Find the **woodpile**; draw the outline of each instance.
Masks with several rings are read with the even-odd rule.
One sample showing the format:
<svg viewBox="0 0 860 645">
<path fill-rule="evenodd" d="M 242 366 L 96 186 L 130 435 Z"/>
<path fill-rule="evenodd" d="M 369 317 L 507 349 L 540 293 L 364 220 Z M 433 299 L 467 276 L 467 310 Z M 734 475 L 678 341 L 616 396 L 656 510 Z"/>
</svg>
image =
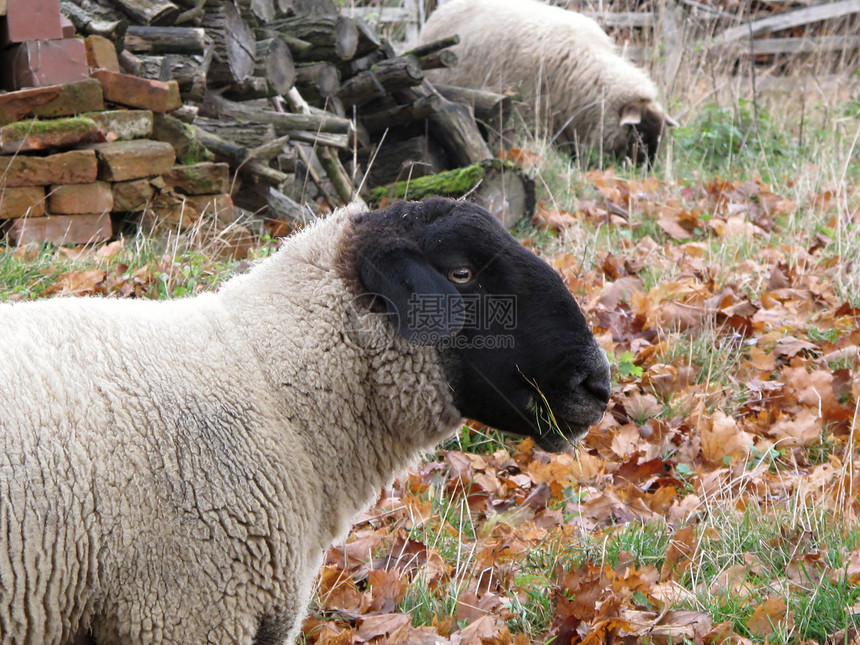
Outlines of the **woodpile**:
<svg viewBox="0 0 860 645">
<path fill-rule="evenodd" d="M 65 113 L 95 122 L 94 130 L 80 141 L 42 142 L 38 151 L 8 144 L 3 162 L 9 169 L 37 155 L 47 160 L 72 148 L 88 151 L 98 165 L 97 173 L 78 176 L 68 184 L 93 185 L 102 202 L 87 202 L 88 213 L 60 213 L 54 196 L 60 185 L 53 176 L 39 177 L 27 197 L 4 197 L 0 218 L 25 221 L 7 226 L 12 242 L 38 239 L 31 219 L 91 215 L 101 228 L 72 226 L 64 219 L 52 229 L 42 224 L 44 240 L 78 242 L 110 236 L 108 213 L 140 213 L 143 220 L 186 227 L 199 219 L 203 210 L 219 208 L 224 225 L 238 216 L 304 223 L 320 211 L 360 198 L 373 202 L 373 188 L 485 162 L 495 157 L 489 145 L 511 106 L 509 97 L 457 88 L 435 88 L 424 79 L 424 70 L 457 64 L 450 39 L 398 55 L 363 19 L 340 15 L 333 1 L 317 0 L 8 0 L 5 35 L 16 40 L 12 50 L 25 50 L 28 42 L 74 42 L 74 57 L 64 48 L 55 57 L 77 61 L 72 71 L 52 75 L 27 61 L 38 58 L 20 53 L 12 69 L 25 75 L 4 81 L 8 94 L 0 94 L 0 102 L 15 113 L 3 122 L 44 128 L 48 114 L 38 106 L 24 109 L 19 92 L 66 92 L 78 82 L 98 89 L 103 106 L 76 106 Z M 475 181 L 489 184 L 491 176 L 503 175 L 487 204 L 509 222 L 530 215 L 534 192 L 531 181 L 504 163 Z M 168 142 L 180 165 L 143 161 L 147 176 L 112 176 L 103 149 L 130 140 L 153 143 Z M 131 134 L 93 118 L 93 112 L 114 113 L 118 107 L 152 124 Z M 16 22 L 38 23 L 47 10 L 66 26 L 36 35 L 12 29 Z M 198 197 L 203 188 L 189 183 L 199 172 L 207 175 L 208 202 Z M 481 193 L 476 185 L 464 186 L 461 175 L 455 189 L 440 192 Z M 4 196 L 26 187 L 12 185 L 7 171 Z M 208 165 L 179 169 L 210 154 Z"/>
</svg>

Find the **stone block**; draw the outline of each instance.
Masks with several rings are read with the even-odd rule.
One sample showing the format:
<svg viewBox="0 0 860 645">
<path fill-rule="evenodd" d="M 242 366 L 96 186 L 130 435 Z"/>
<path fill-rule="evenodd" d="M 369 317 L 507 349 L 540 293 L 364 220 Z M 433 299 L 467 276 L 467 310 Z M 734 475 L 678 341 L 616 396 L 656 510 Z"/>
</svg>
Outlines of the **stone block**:
<svg viewBox="0 0 860 645">
<path fill-rule="evenodd" d="M 174 80 L 165 82 L 161 81 L 146 79 L 107 70 L 95 70 L 91 74 L 102 83 L 105 98 L 109 101 L 128 106 L 151 110 L 154 112 L 163 113 L 179 108 L 182 104 L 180 99 L 178 83 Z"/>
<path fill-rule="evenodd" d="M 59 0 L 6 0 L 6 17 L 0 21 L 0 43 L 5 45 L 40 39 L 59 39 L 63 38 Z"/>
<path fill-rule="evenodd" d="M 72 83 L 21 90 L 0 94 L 0 125 L 16 122 L 30 116 L 51 117 L 68 116 L 91 111 L 100 111 L 104 109 L 104 104 L 101 84 L 95 79 L 89 78 Z"/>
<path fill-rule="evenodd" d="M 89 184 L 72 184 L 51 186 L 48 196 L 47 211 L 52 214 L 87 214 L 107 212 L 111 212 L 115 206 L 111 186 L 108 182 L 97 181 Z"/>
<path fill-rule="evenodd" d="M 35 218 L 30 217 L 13 220 L 7 231 L 7 238 L 11 243 L 19 245 L 33 243 L 50 242 L 57 245 L 68 244 L 81 244 L 99 242 L 112 238 L 112 224 L 109 212 L 97 214 L 65 215 L 51 215 Z"/>
<path fill-rule="evenodd" d="M 21 187 L 19 188 L 7 188 L 0 192 L 0 219 L 7 219 L 23 217 L 38 217 L 43 215 L 45 211 L 45 189 L 41 187 Z"/>
<path fill-rule="evenodd" d="M 199 195 L 187 196 L 186 200 L 194 206 L 195 210 L 199 211 L 202 216 L 212 216 L 216 218 L 219 223 L 225 225 L 232 224 L 235 220 L 233 200 L 229 194 L 219 194 L 215 195 Z"/>
<path fill-rule="evenodd" d="M 150 137 L 153 129 L 153 113 L 148 110 L 113 110 L 89 113 L 82 115 L 94 120 L 108 141 L 137 139 Z"/>
<path fill-rule="evenodd" d="M 87 184 L 97 180 L 98 165 L 96 153 L 92 150 L 73 150 L 46 156 L 15 155 L 0 157 L 0 188 L 31 186 L 42 186 L 54 184 Z"/>
<path fill-rule="evenodd" d="M 160 191 L 159 182 L 163 188 L 163 182 L 158 178 L 145 178 L 135 180 L 116 182 L 112 184 L 114 212 L 140 212 L 147 208 Z"/>
<path fill-rule="evenodd" d="M 87 143 L 97 139 L 100 133 L 95 123 L 90 119 L 82 117 L 71 117 L 41 121 L 23 121 L 10 124 L 0 127 L 0 153 L 9 154 L 60 147 L 66 147 L 78 144 Z"/>
<path fill-rule="evenodd" d="M 41 87 L 49 85 L 67 83 L 81 80 L 89 76 L 89 69 L 87 65 L 86 50 L 82 38 L 52 40 L 29 40 L 13 47 L 3 55 L 4 71 L 4 84 L 8 90 L 16 90 L 28 87 Z"/>
<path fill-rule="evenodd" d="M 121 141 L 93 145 L 99 158 L 99 171 L 100 179 L 107 181 L 122 181 L 163 174 L 169 171 L 175 163 L 175 151 L 169 143 L 147 140 L 135 140 L 131 141 Z"/>
<path fill-rule="evenodd" d="M 222 193 L 228 193 L 230 189 L 230 180 L 229 165 L 225 163 L 216 163 L 206 162 L 197 164 L 176 166 L 164 175 L 165 183 L 178 192 L 187 195 L 204 195 Z"/>
<path fill-rule="evenodd" d="M 61 27 L 62 33 L 62 38 L 75 38 L 77 34 L 76 29 L 74 25 L 68 17 L 61 13 L 60 18 Z"/>
<path fill-rule="evenodd" d="M 120 67 L 116 50 L 114 43 L 104 36 L 94 34 L 86 37 L 84 41 L 87 55 L 87 61 L 90 68 L 99 69 L 99 68 L 118 73 L 120 72 Z"/>
</svg>

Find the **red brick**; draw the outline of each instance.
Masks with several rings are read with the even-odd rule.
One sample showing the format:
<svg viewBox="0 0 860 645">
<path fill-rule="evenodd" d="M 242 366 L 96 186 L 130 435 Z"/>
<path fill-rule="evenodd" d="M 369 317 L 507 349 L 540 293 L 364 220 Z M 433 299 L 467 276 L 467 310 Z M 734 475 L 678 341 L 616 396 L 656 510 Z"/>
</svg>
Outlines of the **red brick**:
<svg viewBox="0 0 860 645">
<path fill-rule="evenodd" d="M 96 150 L 99 160 L 99 170 L 100 178 L 107 181 L 122 181 L 164 174 L 172 168 L 175 162 L 175 152 L 173 146 L 168 143 L 148 140 L 133 140 L 99 144 L 91 146 Z"/>
<path fill-rule="evenodd" d="M 75 38 L 77 34 L 76 29 L 74 25 L 68 17 L 61 13 L 60 18 L 61 27 L 62 33 L 62 38 Z"/>
<path fill-rule="evenodd" d="M 168 186 L 181 193 L 189 195 L 198 195 L 226 193 L 230 190 L 230 176 L 228 163 L 217 163 L 206 162 L 197 164 L 176 166 L 163 176 Z"/>
<path fill-rule="evenodd" d="M 28 87 L 42 87 L 48 85 L 67 83 L 81 80 L 89 76 L 86 54 L 86 49 L 82 38 L 52 40 L 29 40 L 10 49 L 3 57 L 5 75 L 4 82 L 7 89 L 16 90 Z"/>
<path fill-rule="evenodd" d="M 52 214 L 79 214 L 112 212 L 114 204 L 113 195 L 110 183 L 98 181 L 90 184 L 73 184 L 52 186 L 48 194 L 47 211 Z"/>
<path fill-rule="evenodd" d="M 110 101 L 124 105 L 152 110 L 153 112 L 164 113 L 181 107 L 178 83 L 174 80 L 166 82 L 141 78 L 106 70 L 96 70 L 91 74 L 102 83 L 105 98 Z"/>
<path fill-rule="evenodd" d="M 100 68 L 119 73 L 120 69 L 116 49 L 114 43 L 110 40 L 102 36 L 93 34 L 85 37 L 85 44 L 87 55 L 87 61 L 90 68 Z"/>
<path fill-rule="evenodd" d="M 143 210 L 149 205 L 160 190 L 158 183 L 160 178 L 155 177 L 112 183 L 114 206 L 114 212 L 138 212 Z M 160 187 L 164 187 L 163 180 Z"/>
<path fill-rule="evenodd" d="M 92 141 L 98 137 L 100 133 L 95 123 L 90 119 L 82 117 L 71 117 L 42 121 L 22 121 L 0 127 L 0 153 L 12 154 L 55 147 L 64 147 Z"/>
<path fill-rule="evenodd" d="M 108 141 L 137 139 L 150 137 L 153 129 L 153 113 L 147 110 L 122 109 L 88 113 L 81 115 L 94 120 Z"/>
<path fill-rule="evenodd" d="M 41 243 L 47 241 L 57 245 L 66 244 L 82 244 L 107 240 L 112 236 L 112 225 L 109 212 L 99 214 L 65 215 L 51 215 L 35 218 L 21 218 L 13 221 L 7 231 L 7 238 L 14 244 Z"/>
<path fill-rule="evenodd" d="M 7 188 L 0 192 L 0 219 L 5 219 L 23 217 L 37 217 L 43 215 L 45 211 L 45 191 L 43 187 L 21 187 L 19 188 Z"/>
<path fill-rule="evenodd" d="M 103 95 L 101 85 L 96 79 L 87 78 L 73 83 L 21 90 L 0 94 L 0 125 L 22 120 L 29 116 L 53 117 L 73 115 L 91 111 L 102 111 L 104 107 Z"/>
<path fill-rule="evenodd" d="M 18 43 L 30 40 L 41 39 L 62 39 L 63 35 L 60 18 L 61 14 L 59 0 L 7 0 L 7 15 L 0 25 L 0 40 L 3 44 Z"/>
<path fill-rule="evenodd" d="M 17 155 L 0 157 L 0 187 L 41 186 L 55 184 L 84 184 L 96 181 L 98 166 L 96 153 L 92 150 L 73 150 L 48 156 Z"/>
</svg>

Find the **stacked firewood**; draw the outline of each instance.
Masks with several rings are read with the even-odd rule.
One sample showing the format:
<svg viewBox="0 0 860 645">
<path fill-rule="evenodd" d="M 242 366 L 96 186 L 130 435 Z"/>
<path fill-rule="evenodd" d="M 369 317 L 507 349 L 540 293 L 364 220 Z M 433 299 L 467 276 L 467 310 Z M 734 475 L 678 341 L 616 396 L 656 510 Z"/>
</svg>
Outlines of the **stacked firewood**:
<svg viewBox="0 0 860 645">
<path fill-rule="evenodd" d="M 81 34 L 98 34 L 114 40 L 124 72 L 155 80 L 177 82 L 184 107 L 176 115 L 190 125 L 199 141 L 235 171 L 234 203 L 245 210 L 303 221 L 322 205 L 334 206 L 357 198 L 383 194 L 370 189 L 443 171 L 487 163 L 495 157 L 490 147 L 510 108 L 510 97 L 460 88 L 434 87 L 424 79 L 424 70 L 458 63 L 448 47 L 456 43 L 455 37 L 398 55 L 364 20 L 340 15 L 332 0 L 61 0 L 61 8 Z M 533 185 L 516 169 L 494 161 L 493 172 L 483 172 L 478 197 L 502 173 L 505 189 L 493 188 L 487 202 L 510 222 L 528 213 L 533 201 Z M 508 184 L 519 184 L 509 197 Z"/>
</svg>

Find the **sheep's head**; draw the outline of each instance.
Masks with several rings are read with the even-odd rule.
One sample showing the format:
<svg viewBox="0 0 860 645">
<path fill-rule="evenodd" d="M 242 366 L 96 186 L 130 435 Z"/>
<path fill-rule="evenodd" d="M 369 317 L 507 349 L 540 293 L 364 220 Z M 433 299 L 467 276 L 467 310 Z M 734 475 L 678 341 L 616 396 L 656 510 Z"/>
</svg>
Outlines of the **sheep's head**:
<svg viewBox="0 0 860 645">
<path fill-rule="evenodd" d="M 678 123 L 668 115 L 659 103 L 651 99 L 637 99 L 626 104 L 622 107 L 619 116 L 620 124 L 626 132 L 626 145 L 623 154 L 629 157 L 636 163 L 653 163 L 667 127 L 677 127 Z"/>
<path fill-rule="evenodd" d="M 492 215 L 474 204 L 435 197 L 423 202 L 399 202 L 385 209 L 360 215 L 354 222 L 353 255 L 363 289 L 376 296 L 375 305 L 383 310 L 398 333 L 413 343 L 436 346 L 457 407 L 461 414 L 505 431 L 534 437 L 545 450 L 564 450 L 601 419 L 610 395 L 609 364 L 571 294 L 553 269 L 516 241 Z"/>
</svg>

